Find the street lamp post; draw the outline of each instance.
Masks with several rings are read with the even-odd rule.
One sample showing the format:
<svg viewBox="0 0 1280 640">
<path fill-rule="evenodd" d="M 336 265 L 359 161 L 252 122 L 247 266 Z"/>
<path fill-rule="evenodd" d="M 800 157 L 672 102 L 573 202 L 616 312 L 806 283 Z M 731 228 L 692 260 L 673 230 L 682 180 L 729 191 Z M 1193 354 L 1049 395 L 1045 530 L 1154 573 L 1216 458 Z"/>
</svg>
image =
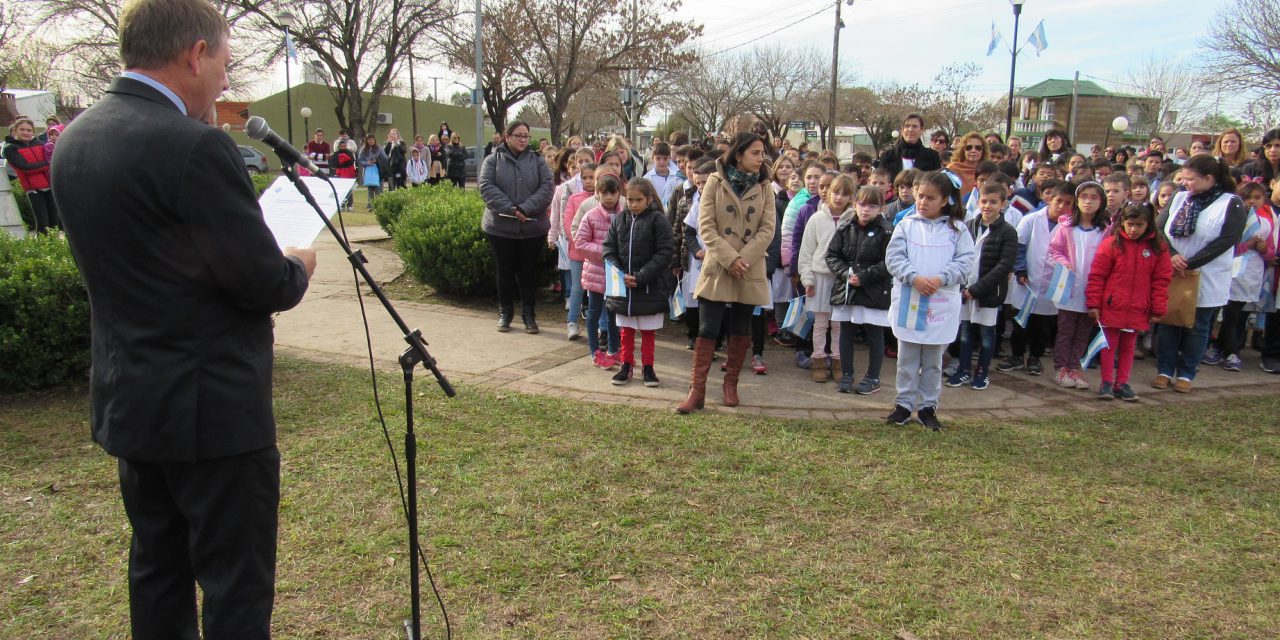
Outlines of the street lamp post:
<svg viewBox="0 0 1280 640">
<path fill-rule="evenodd" d="M 291 93 L 289 54 L 289 35 L 291 27 L 294 24 L 295 18 L 290 12 L 286 11 L 277 14 L 276 19 L 283 29 L 285 41 L 286 97 L 287 125 L 287 132 L 289 144 L 293 144 Z"/>
<path fill-rule="evenodd" d="M 300 110 L 300 113 L 304 119 L 304 137 L 312 135 L 309 126 L 309 118 L 312 114 L 312 109 L 304 105 Z"/>
<path fill-rule="evenodd" d="M 412 130 L 415 140 L 418 133 L 418 115 L 416 95 L 416 88 L 414 72 L 414 57 L 411 52 L 408 56 L 409 60 L 409 72 L 411 92 L 411 110 Z"/>
<path fill-rule="evenodd" d="M 1015 21 L 1012 44 L 1011 45 L 1011 65 L 1005 139 L 1007 141 L 1012 134 L 1013 106 L 1015 80 L 1016 64 L 1018 49 L 1018 31 L 1022 6 L 1026 0 L 1010 0 L 1013 10 Z"/>
<path fill-rule="evenodd" d="M 1109 145 L 1109 136 L 1112 129 L 1116 130 L 1118 135 L 1122 135 L 1129 127 L 1129 122 L 1127 118 L 1123 116 L 1117 116 L 1113 120 L 1104 137 L 1104 149 Z"/>
</svg>

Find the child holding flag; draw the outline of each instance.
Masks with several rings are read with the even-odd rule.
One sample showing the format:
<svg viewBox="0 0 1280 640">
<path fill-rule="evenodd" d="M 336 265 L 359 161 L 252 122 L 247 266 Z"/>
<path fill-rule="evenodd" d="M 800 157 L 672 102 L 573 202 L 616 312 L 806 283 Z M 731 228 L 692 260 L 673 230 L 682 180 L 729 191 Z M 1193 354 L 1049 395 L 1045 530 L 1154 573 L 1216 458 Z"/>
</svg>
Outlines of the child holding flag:
<svg viewBox="0 0 1280 640">
<path fill-rule="evenodd" d="M 1084 182 L 1075 189 L 1075 202 L 1071 215 L 1057 226 L 1049 244 L 1048 257 L 1054 268 L 1049 289 L 1050 297 L 1058 308 L 1057 335 L 1053 354 L 1057 385 L 1068 388 L 1088 389 L 1089 385 L 1083 378 L 1079 361 L 1087 348 L 1091 331 L 1095 323 L 1086 312 L 1085 295 L 1086 282 L 1095 254 L 1105 235 L 1106 222 L 1102 207 L 1105 196 L 1101 185 L 1095 182 Z"/>
<path fill-rule="evenodd" d="M 1089 272 L 1085 297 L 1089 318 L 1100 323 L 1102 330 L 1101 339 L 1089 348 L 1091 352 L 1100 345 L 1101 382 L 1097 398 L 1104 400 L 1116 398 L 1127 401 L 1137 401 L 1137 396 L 1128 383 L 1138 334 L 1160 320 L 1167 310 L 1168 289 L 1172 276 L 1170 254 L 1156 230 L 1154 217 L 1149 207 L 1142 204 L 1129 204 L 1122 210 L 1120 218 L 1112 226 L 1110 233 L 1098 248 Z"/>
<path fill-rule="evenodd" d="M 1249 314 L 1245 311 L 1246 305 L 1257 304 L 1261 298 L 1268 251 L 1267 241 L 1272 231 L 1272 212 L 1266 205 L 1267 193 L 1261 184 L 1249 182 L 1242 185 L 1236 192 L 1251 212 L 1241 242 L 1235 247 L 1228 301 L 1223 308 L 1221 326 L 1216 340 L 1212 342 L 1202 359 L 1203 364 L 1220 364 L 1225 371 L 1240 371 L 1242 364 L 1239 354 L 1244 342 L 1246 321 Z"/>
<path fill-rule="evenodd" d="M 906 217 L 895 229 L 887 248 L 886 265 L 894 280 L 889 313 L 892 329 L 898 340 L 896 387 L 898 391 L 894 409 L 887 419 L 893 424 L 906 425 L 915 409 L 919 421 L 934 432 L 943 428 L 936 416 L 936 408 L 942 385 L 942 354 L 956 336 L 960 321 L 961 289 L 967 282 L 974 257 L 974 243 L 963 224 L 964 212 L 959 177 L 945 172 L 932 172 L 923 175 L 916 185 L 916 212 Z"/>
<path fill-rule="evenodd" d="M 1042 195 L 1048 202 L 1048 206 L 1024 216 L 1018 225 L 1019 253 L 1014 267 L 1015 283 L 1013 299 L 1023 321 L 1015 322 L 1011 338 L 1012 354 L 996 367 L 1001 371 L 1010 371 L 1025 368 L 1028 375 L 1042 375 L 1041 361 L 1056 324 L 1058 310 L 1049 297 L 1048 288 L 1053 272 L 1053 265 L 1048 256 L 1050 238 L 1062 217 L 1070 215 L 1074 202 L 1074 196 L 1069 184 L 1061 181 L 1048 180 L 1041 184 Z"/>
<path fill-rule="evenodd" d="M 621 213 L 621 182 L 615 175 L 604 175 L 597 180 L 595 195 L 600 204 L 589 211 L 575 232 L 575 243 L 584 258 L 581 282 L 588 295 L 587 327 L 588 347 L 596 366 L 607 370 L 616 365 L 620 339 L 613 311 L 607 311 L 605 303 L 606 273 L 603 257 L 604 243 L 615 216 Z M 608 317 L 607 344 L 602 346 L 596 330 L 602 313 Z"/>
</svg>

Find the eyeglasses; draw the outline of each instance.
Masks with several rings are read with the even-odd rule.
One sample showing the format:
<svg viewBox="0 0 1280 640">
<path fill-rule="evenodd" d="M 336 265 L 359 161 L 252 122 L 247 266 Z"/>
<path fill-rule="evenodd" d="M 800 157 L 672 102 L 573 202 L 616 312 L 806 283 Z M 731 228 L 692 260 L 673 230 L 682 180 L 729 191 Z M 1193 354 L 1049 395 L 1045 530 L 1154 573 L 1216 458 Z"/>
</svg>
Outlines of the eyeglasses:
<svg viewBox="0 0 1280 640">
<path fill-rule="evenodd" d="M 983 147 L 979 145 L 967 145 L 964 147 L 966 151 L 967 150 L 981 151 Z"/>
<path fill-rule="evenodd" d="M 514 134 L 507 136 L 513 138 L 526 140 L 531 138 L 530 134 Z"/>
</svg>

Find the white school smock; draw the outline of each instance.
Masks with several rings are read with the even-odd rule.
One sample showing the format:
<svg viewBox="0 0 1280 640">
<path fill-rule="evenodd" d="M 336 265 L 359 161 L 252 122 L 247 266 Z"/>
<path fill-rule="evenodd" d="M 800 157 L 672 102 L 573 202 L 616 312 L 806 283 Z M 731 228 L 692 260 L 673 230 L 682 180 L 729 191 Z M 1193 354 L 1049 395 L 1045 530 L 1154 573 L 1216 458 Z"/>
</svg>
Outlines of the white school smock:
<svg viewBox="0 0 1280 640">
<path fill-rule="evenodd" d="M 1195 232 L 1189 237 L 1175 238 L 1171 232 L 1176 215 L 1191 193 L 1184 191 L 1176 194 L 1170 205 L 1170 214 L 1164 226 L 1165 235 L 1176 252 L 1185 258 L 1191 258 L 1212 240 L 1218 237 L 1225 222 L 1228 205 L 1235 196 L 1231 193 L 1224 193 L 1200 213 L 1197 220 Z M 1208 308 L 1224 306 L 1228 300 L 1234 251 L 1228 249 L 1199 269 L 1199 284 L 1196 308 Z"/>
<path fill-rule="evenodd" d="M 961 300 L 959 289 L 963 282 L 952 282 L 936 291 L 929 299 L 926 326 L 922 331 L 910 326 L 904 327 L 897 322 L 903 289 L 913 287 L 909 284 L 896 277 L 891 292 L 891 302 L 888 315 L 894 335 L 900 340 L 913 343 L 934 345 L 949 344 L 955 340 L 959 328 Z M 908 258 L 916 274 L 930 276 L 942 274 L 955 255 L 961 234 L 969 234 L 965 228 L 953 229 L 947 224 L 932 224 L 913 216 L 903 220 L 894 231 L 895 235 L 901 234 L 906 238 Z"/>
<path fill-rule="evenodd" d="M 1080 228 L 1076 227 L 1071 229 L 1074 263 L 1068 267 L 1075 276 L 1072 289 L 1069 296 L 1058 309 L 1082 313 L 1087 313 L 1085 293 L 1090 270 L 1098 248 L 1106 236 L 1105 230 L 1099 226 L 1086 231 Z"/>
<path fill-rule="evenodd" d="M 1022 212 L 1011 204 L 1006 209 L 1003 215 L 1005 222 L 1009 223 L 1016 231 L 1020 222 L 1024 217 Z M 1014 298 L 1016 283 L 1016 277 L 1010 272 L 1010 281 L 1004 302 L 1011 305 L 1021 301 Z"/>
<path fill-rule="evenodd" d="M 1048 207 L 1042 208 L 1023 217 L 1018 226 L 1018 243 L 1027 245 L 1027 276 L 1030 287 L 1036 294 L 1038 298 L 1031 312 L 1036 315 L 1057 315 L 1057 308 L 1048 297 L 1047 288 L 1053 272 L 1053 267 L 1048 258 L 1049 241 L 1053 231 L 1048 224 Z M 1018 309 L 1026 294 L 1027 287 L 1017 283 L 1016 277 L 1013 284 L 1014 294 L 1011 299 L 1013 305 Z"/>
<path fill-rule="evenodd" d="M 1233 275 L 1228 298 L 1232 301 L 1255 303 L 1260 300 L 1263 280 L 1267 265 L 1262 254 L 1252 249 L 1247 249 L 1243 254 L 1233 259 Z M 1246 224 L 1246 232 L 1253 223 L 1254 218 L 1260 223 L 1259 231 L 1250 237 L 1242 237 L 1241 241 L 1245 242 L 1254 237 L 1266 240 L 1272 231 L 1270 220 L 1258 216 L 1251 211 L 1251 217 Z M 1241 261 L 1241 266 L 1237 271 L 1234 261 Z"/>
</svg>

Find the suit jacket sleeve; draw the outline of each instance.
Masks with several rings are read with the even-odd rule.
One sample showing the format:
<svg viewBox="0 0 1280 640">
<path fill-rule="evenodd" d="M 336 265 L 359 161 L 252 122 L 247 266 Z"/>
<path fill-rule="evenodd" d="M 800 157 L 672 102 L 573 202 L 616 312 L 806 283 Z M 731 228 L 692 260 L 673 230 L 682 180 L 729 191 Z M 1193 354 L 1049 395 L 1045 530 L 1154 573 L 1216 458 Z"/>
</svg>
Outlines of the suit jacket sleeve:
<svg viewBox="0 0 1280 640">
<path fill-rule="evenodd" d="M 261 210 L 254 196 L 255 192 L 236 147 L 228 135 L 211 127 L 193 148 L 188 158 L 178 191 L 179 213 L 186 217 L 191 229 L 194 248 L 208 265 L 217 284 L 236 305 L 248 311 L 268 313 L 281 311 L 294 307 L 302 298 L 308 286 L 308 277 L 301 260 L 283 256 L 266 224 Z"/>
</svg>

